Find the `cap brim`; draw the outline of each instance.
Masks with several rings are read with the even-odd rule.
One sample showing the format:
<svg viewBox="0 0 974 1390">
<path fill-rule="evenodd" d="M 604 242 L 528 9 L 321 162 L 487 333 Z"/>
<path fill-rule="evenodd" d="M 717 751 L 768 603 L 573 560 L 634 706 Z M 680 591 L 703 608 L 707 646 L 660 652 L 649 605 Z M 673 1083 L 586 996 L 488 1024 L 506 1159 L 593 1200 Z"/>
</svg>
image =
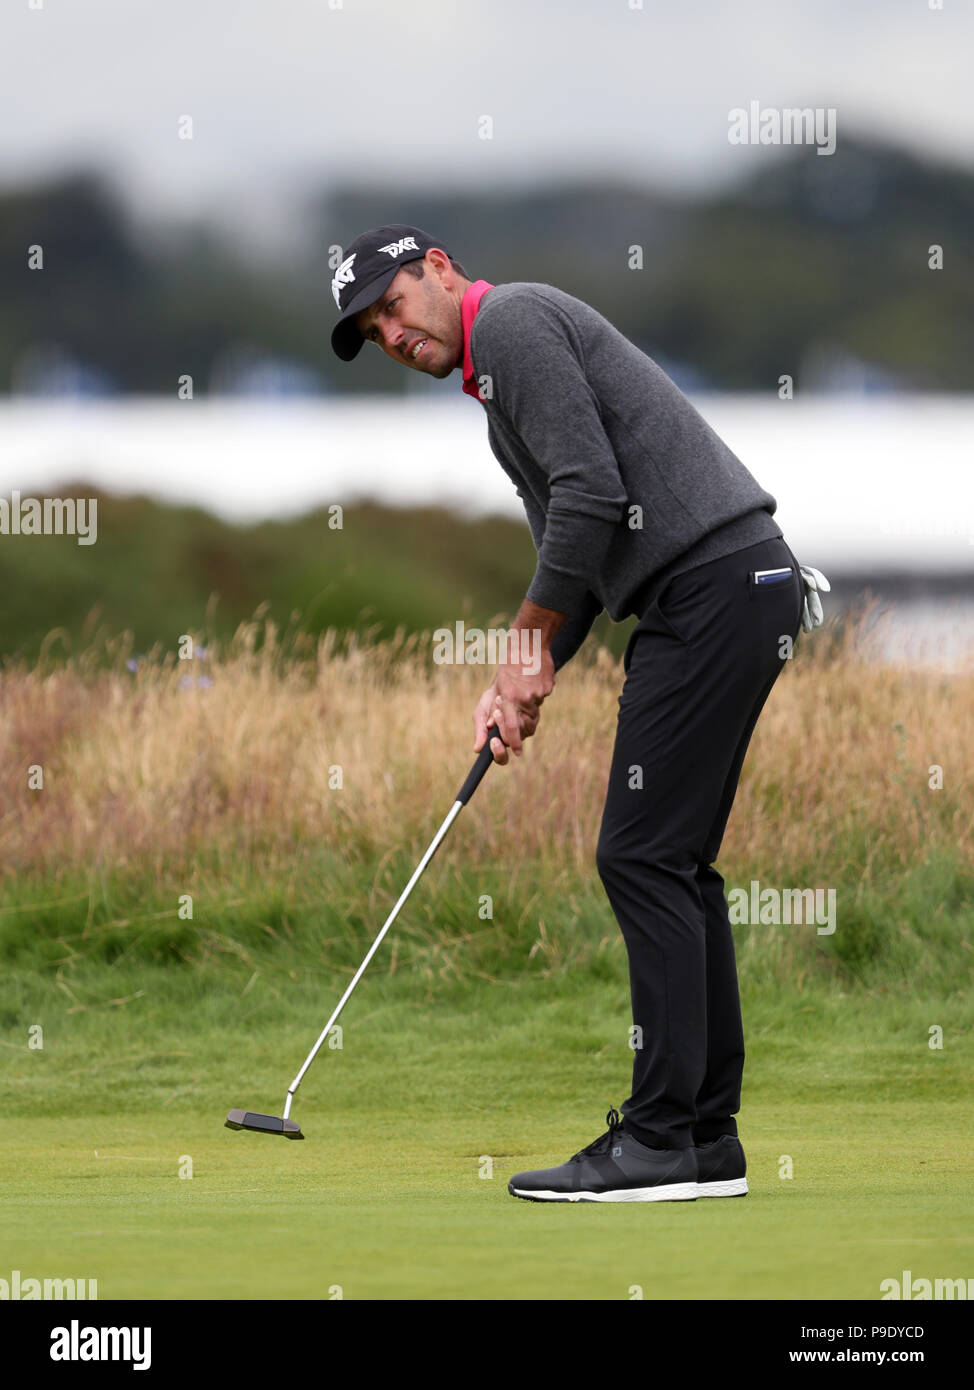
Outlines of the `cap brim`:
<svg viewBox="0 0 974 1390">
<path fill-rule="evenodd" d="M 342 313 L 332 332 L 331 343 L 336 354 L 342 361 L 352 361 L 358 354 L 365 342 L 354 320 L 355 316 L 377 300 L 395 277 L 404 262 L 400 260 L 397 264 L 391 266 L 388 272 L 371 281 L 360 293 L 351 300 Z"/>
<path fill-rule="evenodd" d="M 365 342 L 352 319 L 341 319 L 334 327 L 331 337 L 331 344 L 334 352 L 343 361 L 350 362 L 357 356 Z"/>
</svg>

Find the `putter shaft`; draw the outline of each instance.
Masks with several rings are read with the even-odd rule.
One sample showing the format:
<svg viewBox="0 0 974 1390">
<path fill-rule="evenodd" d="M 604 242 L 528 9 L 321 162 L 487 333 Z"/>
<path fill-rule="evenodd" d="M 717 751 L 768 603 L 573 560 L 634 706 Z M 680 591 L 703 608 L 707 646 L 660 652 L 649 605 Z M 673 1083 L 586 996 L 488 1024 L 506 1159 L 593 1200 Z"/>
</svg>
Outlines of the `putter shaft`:
<svg viewBox="0 0 974 1390">
<path fill-rule="evenodd" d="M 283 1119 L 288 1120 L 293 1097 L 308 1069 L 314 1060 L 369 963 L 454 820 L 479 784 L 493 760 L 491 741 L 494 736 L 504 743 L 500 733 L 492 729 L 471 770 L 461 788 L 450 810 L 375 939 L 361 964 L 296 1076 L 288 1089 L 283 1112 Z"/>
</svg>

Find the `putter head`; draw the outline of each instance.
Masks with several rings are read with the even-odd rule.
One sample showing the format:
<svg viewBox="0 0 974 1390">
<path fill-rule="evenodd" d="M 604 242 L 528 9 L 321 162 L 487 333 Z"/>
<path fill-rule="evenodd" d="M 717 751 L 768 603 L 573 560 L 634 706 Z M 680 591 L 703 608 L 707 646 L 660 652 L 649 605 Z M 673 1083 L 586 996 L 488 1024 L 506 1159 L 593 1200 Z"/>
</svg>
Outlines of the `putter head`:
<svg viewBox="0 0 974 1390">
<path fill-rule="evenodd" d="M 290 1119 L 247 1111 L 240 1109 L 231 1109 L 226 1118 L 225 1127 L 235 1130 L 245 1129 L 257 1132 L 281 1135 L 291 1140 L 303 1140 L 304 1136 L 298 1124 Z"/>
</svg>

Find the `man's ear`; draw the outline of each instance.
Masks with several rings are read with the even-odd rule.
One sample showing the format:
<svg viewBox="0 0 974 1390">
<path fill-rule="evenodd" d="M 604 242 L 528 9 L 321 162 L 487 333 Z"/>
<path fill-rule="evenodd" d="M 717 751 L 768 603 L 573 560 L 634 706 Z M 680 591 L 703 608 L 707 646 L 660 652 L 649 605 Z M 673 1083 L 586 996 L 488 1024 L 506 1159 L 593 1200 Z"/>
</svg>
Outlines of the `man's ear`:
<svg viewBox="0 0 974 1390">
<path fill-rule="evenodd" d="M 425 254 L 424 259 L 428 264 L 430 268 L 446 289 L 452 289 L 455 282 L 455 276 L 448 255 L 442 250 L 438 248 L 430 248 Z"/>
</svg>

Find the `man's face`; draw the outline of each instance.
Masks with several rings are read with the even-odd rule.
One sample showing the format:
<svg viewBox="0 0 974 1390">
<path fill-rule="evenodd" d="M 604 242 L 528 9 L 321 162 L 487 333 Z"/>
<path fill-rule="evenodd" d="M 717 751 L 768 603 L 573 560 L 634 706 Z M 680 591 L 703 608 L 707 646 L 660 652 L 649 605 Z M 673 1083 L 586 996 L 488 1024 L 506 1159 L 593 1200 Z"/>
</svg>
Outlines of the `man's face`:
<svg viewBox="0 0 974 1390">
<path fill-rule="evenodd" d="M 456 367 L 463 345 L 462 326 L 456 277 L 446 255 L 432 250 L 423 262 L 424 276 L 419 280 L 401 268 L 379 299 L 354 317 L 365 342 L 374 342 L 389 356 L 400 363 L 438 378 L 445 378 Z"/>
</svg>

